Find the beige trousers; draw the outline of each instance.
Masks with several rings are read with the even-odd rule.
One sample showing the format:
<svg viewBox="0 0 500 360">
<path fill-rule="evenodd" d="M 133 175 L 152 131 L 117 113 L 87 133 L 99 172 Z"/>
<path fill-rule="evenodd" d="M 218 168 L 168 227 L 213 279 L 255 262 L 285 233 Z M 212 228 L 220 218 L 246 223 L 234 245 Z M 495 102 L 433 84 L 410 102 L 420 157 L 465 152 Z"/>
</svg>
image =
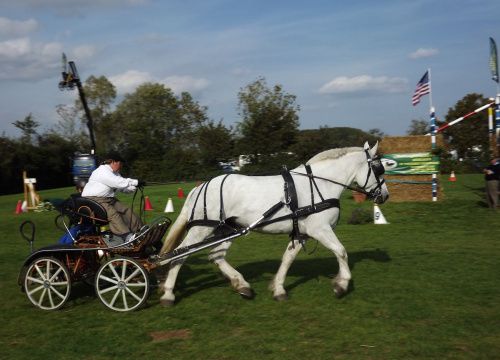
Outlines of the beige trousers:
<svg viewBox="0 0 500 360">
<path fill-rule="evenodd" d="M 117 199 L 113 197 L 89 197 L 87 197 L 101 204 L 107 212 L 109 222 L 109 226 L 112 233 L 118 235 L 122 235 L 139 230 L 143 224 L 140 218 L 126 205 L 122 203 Z"/>
</svg>

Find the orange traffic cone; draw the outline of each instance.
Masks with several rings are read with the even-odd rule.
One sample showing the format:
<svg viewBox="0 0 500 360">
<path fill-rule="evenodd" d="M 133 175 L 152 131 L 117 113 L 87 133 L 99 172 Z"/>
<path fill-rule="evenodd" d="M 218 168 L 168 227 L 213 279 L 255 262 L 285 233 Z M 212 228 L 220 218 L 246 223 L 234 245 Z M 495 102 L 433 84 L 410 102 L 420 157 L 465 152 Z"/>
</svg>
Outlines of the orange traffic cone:
<svg viewBox="0 0 500 360">
<path fill-rule="evenodd" d="M 456 177 L 454 171 L 452 171 L 450 175 L 449 180 L 451 182 L 456 182 Z"/>
<path fill-rule="evenodd" d="M 15 214 L 19 214 L 22 213 L 22 201 L 20 200 L 18 200 L 15 211 Z"/>
<path fill-rule="evenodd" d="M 184 193 L 182 188 L 178 188 L 178 198 L 184 198 Z"/>
<path fill-rule="evenodd" d="M 145 211 L 149 211 L 153 210 L 153 208 L 151 204 L 150 200 L 148 196 L 145 196 L 145 200 L 144 209 Z"/>
</svg>

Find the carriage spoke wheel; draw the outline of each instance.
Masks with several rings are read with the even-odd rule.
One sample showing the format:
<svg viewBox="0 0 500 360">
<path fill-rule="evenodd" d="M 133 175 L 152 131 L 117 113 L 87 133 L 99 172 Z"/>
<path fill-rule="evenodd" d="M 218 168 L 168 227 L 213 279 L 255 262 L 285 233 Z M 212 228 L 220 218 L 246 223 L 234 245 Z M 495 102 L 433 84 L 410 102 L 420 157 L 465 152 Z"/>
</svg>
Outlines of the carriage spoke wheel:
<svg viewBox="0 0 500 360">
<path fill-rule="evenodd" d="M 113 310 L 123 312 L 134 310 L 144 304 L 148 297 L 150 288 L 149 283 L 149 274 L 139 262 L 129 258 L 115 258 L 108 261 L 101 266 L 96 276 L 95 286 L 97 295 L 105 306 Z"/>
<path fill-rule="evenodd" d="M 61 308 L 69 298 L 71 290 L 71 280 L 69 272 L 66 266 L 58 259 L 50 257 L 45 257 L 34 260 L 28 267 L 24 281 L 24 289 L 30 301 L 39 308 L 45 310 L 55 310 Z"/>
</svg>

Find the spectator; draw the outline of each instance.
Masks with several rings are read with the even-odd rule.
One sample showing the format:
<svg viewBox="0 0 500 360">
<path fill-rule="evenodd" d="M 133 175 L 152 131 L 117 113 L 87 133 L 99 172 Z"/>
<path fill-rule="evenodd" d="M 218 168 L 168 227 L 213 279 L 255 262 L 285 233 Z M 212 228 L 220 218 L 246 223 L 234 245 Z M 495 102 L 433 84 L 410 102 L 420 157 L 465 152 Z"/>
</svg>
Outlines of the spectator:
<svg viewBox="0 0 500 360">
<path fill-rule="evenodd" d="M 486 195 L 487 203 L 489 208 L 496 209 L 498 204 L 498 189 L 500 177 L 500 162 L 498 158 L 493 158 L 490 163 L 483 171 L 485 173 L 486 191 Z"/>
</svg>

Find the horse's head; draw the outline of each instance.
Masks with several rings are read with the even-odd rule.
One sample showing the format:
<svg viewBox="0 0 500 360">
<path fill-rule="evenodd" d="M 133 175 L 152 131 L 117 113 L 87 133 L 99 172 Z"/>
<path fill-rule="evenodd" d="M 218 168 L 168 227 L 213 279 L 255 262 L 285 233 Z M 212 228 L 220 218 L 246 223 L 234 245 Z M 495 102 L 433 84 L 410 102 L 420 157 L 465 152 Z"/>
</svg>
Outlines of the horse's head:
<svg viewBox="0 0 500 360">
<path fill-rule="evenodd" d="M 382 204 L 388 199 L 389 195 L 383 176 L 385 169 L 380 159 L 377 155 L 378 142 L 370 149 L 368 142 L 365 142 L 364 147 L 364 151 L 366 158 L 363 159 L 363 163 L 358 169 L 355 176 L 355 180 L 361 188 L 363 190 L 367 193 L 368 197 L 378 204 Z"/>
</svg>

